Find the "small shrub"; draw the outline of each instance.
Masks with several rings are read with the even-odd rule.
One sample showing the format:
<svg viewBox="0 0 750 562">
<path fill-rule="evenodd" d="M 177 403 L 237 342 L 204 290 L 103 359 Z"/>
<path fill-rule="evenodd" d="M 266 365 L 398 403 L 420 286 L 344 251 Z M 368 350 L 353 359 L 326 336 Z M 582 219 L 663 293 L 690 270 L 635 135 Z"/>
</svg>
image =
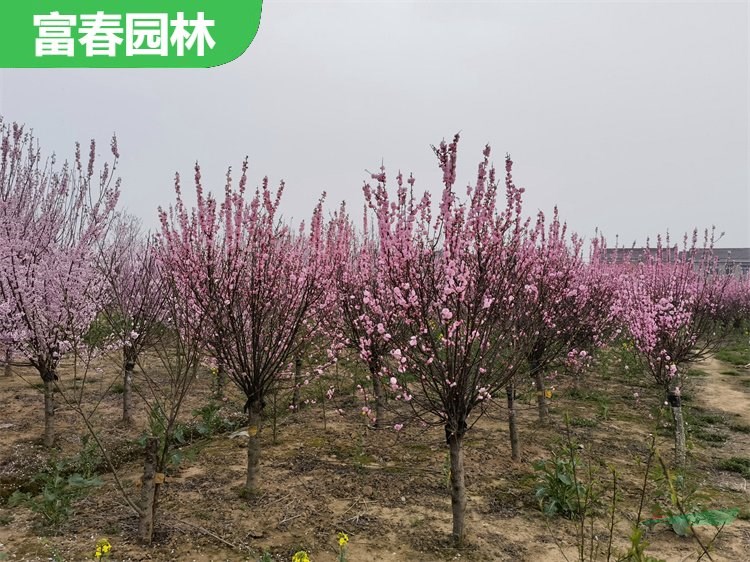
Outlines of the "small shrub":
<svg viewBox="0 0 750 562">
<path fill-rule="evenodd" d="M 210 437 L 218 433 L 229 430 L 233 428 L 233 424 L 224 418 L 221 414 L 221 406 L 215 402 L 212 402 L 200 408 L 193 411 L 193 415 L 199 418 L 196 427 L 198 434 L 203 437 Z"/>
<path fill-rule="evenodd" d="M 189 441 L 189 432 L 188 428 L 185 424 L 175 423 L 173 428 L 169 445 L 170 452 L 167 464 L 166 471 L 173 471 L 178 469 L 186 454 L 177 448 L 186 445 Z M 166 417 L 159 407 L 157 407 L 149 411 L 149 427 L 136 441 L 141 447 L 145 447 L 147 440 L 152 436 L 158 438 L 160 442 L 158 449 L 162 450 L 164 446 L 164 440 L 166 439 L 167 421 Z"/>
<path fill-rule="evenodd" d="M 93 478 L 96 474 L 99 467 L 102 461 L 102 456 L 99 448 L 95 441 L 87 433 L 81 437 L 82 448 L 74 462 L 74 468 L 85 478 Z"/>
<path fill-rule="evenodd" d="M 587 487 L 580 481 L 578 474 L 581 467 L 577 452 L 570 446 L 566 446 L 559 452 L 553 452 L 552 459 L 537 461 L 533 463 L 534 470 L 538 472 L 537 484 L 535 495 L 542 511 L 549 516 L 560 515 L 571 519 L 583 516 L 584 499 L 588 493 Z"/>
<path fill-rule="evenodd" d="M 89 488 L 102 485 L 101 480 L 96 477 L 92 478 L 86 478 L 78 473 L 66 475 L 67 464 L 61 461 L 50 461 L 46 471 L 39 473 L 33 477 L 32 484 L 38 486 L 40 490 L 39 494 L 17 491 L 9 498 L 9 506 L 25 505 L 41 517 L 40 523 L 45 527 L 54 530 L 60 527 L 73 513 L 72 505 L 74 501 L 83 496 Z"/>
</svg>

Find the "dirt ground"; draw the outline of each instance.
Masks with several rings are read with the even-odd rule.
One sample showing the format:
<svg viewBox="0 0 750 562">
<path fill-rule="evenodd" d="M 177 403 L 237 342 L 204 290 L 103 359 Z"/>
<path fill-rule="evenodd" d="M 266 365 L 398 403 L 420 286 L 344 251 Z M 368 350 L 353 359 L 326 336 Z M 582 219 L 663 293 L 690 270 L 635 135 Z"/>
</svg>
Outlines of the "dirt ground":
<svg viewBox="0 0 750 562">
<path fill-rule="evenodd" d="M 75 504 L 75 515 L 55 534 L 44 535 L 35 524 L 35 515 L 28 508 L 0 505 L 0 560 L 90 560 L 98 537 L 107 537 L 112 545 L 111 560 L 210 561 L 257 561 L 265 549 L 276 559 L 288 561 L 295 551 L 305 549 L 313 562 L 337 561 L 336 532 L 347 532 L 349 562 L 458 560 L 547 562 L 577 559 L 574 523 L 559 517 L 545 518 L 534 499 L 535 475 L 531 462 L 547 457 L 565 433 L 564 413 L 569 415 L 572 438 L 606 481 L 607 465 L 618 469 L 620 498 L 614 533 L 615 550 L 625 551 L 637 508 L 650 435 L 656 433 L 658 451 L 671 460 L 671 435 L 651 414 L 660 402 L 644 380 L 629 382 L 624 373 L 610 372 L 608 377 L 590 376 L 578 392 L 559 380 L 551 401 L 552 422 L 539 426 L 531 394 L 519 404 L 523 462 L 510 461 L 506 415 L 501 400 L 467 435 L 466 450 L 468 547 L 458 552 L 448 542 L 451 520 L 443 430 L 409 423 L 402 432 L 368 430 L 355 398 L 346 396 L 327 406 L 325 424 L 320 402 L 280 417 L 276 444 L 268 421 L 262 431 L 261 494 L 249 500 L 240 496 L 246 464 L 246 439 L 223 434 L 185 446 L 186 457 L 163 486 L 155 544 L 145 549 L 134 541 L 137 521 L 105 473 L 103 485 Z M 739 508 L 745 518 L 750 510 L 750 491 L 740 474 L 718 470 L 718 463 L 731 457 L 750 457 L 750 372 L 710 359 L 696 366 L 704 375 L 694 377 L 686 410 L 702 414 L 701 437 L 691 432 L 690 473 L 702 492 L 701 508 Z M 48 454 L 38 445 L 42 427 L 42 395 L 35 386 L 39 378 L 30 369 L 18 368 L 12 377 L 0 377 L 0 489 L 6 498 L 13 486 L 43 466 Z M 113 363 L 102 367 L 88 391 L 105 396 L 93 419 L 110 447 L 126 460 L 117 471 L 130 495 L 137 497 L 141 467 L 133 441 L 146 425 L 142 406 L 134 430 L 118 426 L 121 395 L 108 389 L 118 370 Z M 692 539 L 679 537 L 663 524 L 645 532 L 650 554 L 672 562 L 698 559 L 700 549 Z M 750 521 L 740 518 L 722 530 L 711 552 L 713 560 L 750 561 Z M 77 455 L 85 429 L 75 413 L 58 402 L 59 456 Z M 184 414 L 187 422 L 192 410 L 209 402 L 210 375 L 202 371 Z M 598 544 L 607 544 L 606 506 L 594 529 Z M 243 402 L 232 392 L 225 409 L 237 412 Z M 700 527 L 701 537 L 707 541 L 713 536 L 713 527 Z M 658 492 L 650 484 L 649 496 Z M 342 407 L 343 416 L 331 411 Z"/>
</svg>

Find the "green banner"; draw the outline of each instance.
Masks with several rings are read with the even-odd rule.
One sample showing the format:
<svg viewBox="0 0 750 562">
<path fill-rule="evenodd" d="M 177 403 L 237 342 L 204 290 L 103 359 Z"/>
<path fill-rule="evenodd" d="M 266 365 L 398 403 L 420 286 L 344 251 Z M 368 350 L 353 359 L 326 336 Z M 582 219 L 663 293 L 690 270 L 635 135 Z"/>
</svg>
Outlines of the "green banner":
<svg viewBox="0 0 750 562">
<path fill-rule="evenodd" d="M 74 68 L 213 67 L 232 61 L 243 54 L 257 34 L 261 16 L 262 0 L 3 0 L 0 9 L 0 68 L 40 68 L 61 67 Z"/>
</svg>

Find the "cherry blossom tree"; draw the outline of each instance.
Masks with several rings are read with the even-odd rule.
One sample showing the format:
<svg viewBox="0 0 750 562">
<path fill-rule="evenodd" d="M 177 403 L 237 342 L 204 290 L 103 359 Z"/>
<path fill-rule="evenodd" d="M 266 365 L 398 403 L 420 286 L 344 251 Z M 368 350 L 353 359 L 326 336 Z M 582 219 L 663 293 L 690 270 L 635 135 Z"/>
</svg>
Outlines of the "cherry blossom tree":
<svg viewBox="0 0 750 562">
<path fill-rule="evenodd" d="M 252 197 L 246 197 L 247 165 L 244 161 L 238 187 L 234 188 L 230 170 L 227 175 L 224 197 L 220 204 L 212 195 L 204 195 L 199 165 L 195 167 L 197 206 L 190 211 L 182 200 L 179 174 L 175 182 L 177 201 L 169 211 L 160 210 L 162 228 L 160 242 L 163 246 L 166 265 L 174 276 L 187 303 L 206 320 L 206 345 L 234 382 L 245 393 L 249 425 L 248 459 L 245 489 L 250 493 L 257 491 L 260 448 L 261 417 L 268 395 L 274 390 L 285 370 L 319 328 L 331 294 L 324 273 L 328 270 L 321 202 L 316 207 L 308 230 L 303 223 L 296 232 L 279 222 L 279 206 L 284 186 L 283 182 L 275 193 L 269 187 L 267 177 Z"/>
<path fill-rule="evenodd" d="M 731 277 L 718 272 L 715 258 L 712 252 L 713 236 L 706 233 L 703 248 L 697 246 L 698 235 L 695 230 L 690 246 L 686 234 L 681 251 L 678 245 L 670 246 L 669 237 L 663 242 L 659 236 L 655 250 L 647 248 L 641 263 L 625 265 L 626 270 L 620 278 L 620 297 L 617 303 L 617 310 L 634 343 L 635 349 L 657 384 L 662 390 L 673 415 L 676 459 L 679 464 L 684 464 L 686 454 L 684 421 L 682 411 L 681 391 L 684 383 L 688 363 L 702 358 L 722 341 L 730 324 L 722 317 Z"/>
<path fill-rule="evenodd" d="M 122 350 L 123 390 L 123 422 L 127 425 L 132 424 L 132 386 L 135 366 L 141 353 L 157 343 L 164 328 L 166 297 L 164 284 L 165 280 L 161 273 L 154 242 L 141 232 L 139 222 L 134 217 L 120 217 L 112 229 L 110 238 L 102 249 L 99 262 L 99 267 L 106 280 L 106 293 L 107 305 L 103 308 L 102 313 L 114 336 L 116 346 Z"/>
<path fill-rule="evenodd" d="M 547 372 L 573 362 L 579 363 L 588 359 L 593 350 L 605 342 L 612 323 L 612 306 L 613 290 L 595 266 L 584 263 L 581 252 L 583 241 L 574 234 L 568 236 L 566 224 L 560 222 L 557 207 L 549 224 L 543 212 L 538 213 L 536 224 L 527 241 L 532 248 L 533 261 L 522 298 L 523 314 L 518 319 L 517 333 L 527 339 L 525 345 L 527 367 L 536 391 L 539 419 L 545 422 L 548 416 L 545 376 Z M 522 458 L 515 403 L 516 380 L 510 379 L 506 387 L 511 455 L 516 462 Z"/>
<path fill-rule="evenodd" d="M 387 343 L 397 368 L 390 385 L 424 422 L 442 425 L 450 452 L 453 541 L 458 547 L 464 543 L 466 497 L 463 442 L 466 434 L 484 410 L 483 405 L 522 368 L 526 355 L 525 338 L 516 332 L 528 275 L 534 261 L 526 240 L 528 222 L 521 217 L 523 189 L 515 187 L 511 175 L 512 161 L 506 158 L 505 206 L 498 205 L 495 169 L 489 165 L 490 147 L 485 148 L 475 183 L 467 187 L 466 201 L 461 203 L 455 193 L 458 135 L 449 143 L 443 142 L 435 150 L 443 176 L 443 189 L 438 212 L 433 216 L 428 192 L 418 199 L 414 194 L 414 179 L 398 175 L 395 199 L 387 191 L 385 170 L 373 175 L 377 186 L 365 185 L 365 197 L 376 216 L 379 242 L 379 292 L 365 292 L 365 315 L 370 310 L 394 310 L 393 314 L 373 316 L 367 335 Z M 384 330 L 376 328 L 382 321 Z"/>
<path fill-rule="evenodd" d="M 393 311 L 386 306 L 388 299 L 377 294 L 388 288 L 379 281 L 379 244 L 368 221 L 367 207 L 364 212 L 362 234 L 358 235 L 346 212 L 344 205 L 331 223 L 329 251 L 332 255 L 333 279 L 338 297 L 338 305 L 335 314 L 329 316 L 332 324 L 330 331 L 335 341 L 339 341 L 341 345 L 358 354 L 367 366 L 373 394 L 375 409 L 371 416 L 377 429 L 384 425 L 385 391 L 383 380 L 389 371 L 387 365 L 390 359 L 389 349 L 392 336 L 385 334 L 386 317 Z M 391 318 L 390 327 L 394 329 L 395 318 Z M 364 412 L 371 412 L 370 408 L 366 407 Z"/>
<path fill-rule="evenodd" d="M 96 250 L 113 216 L 119 193 L 119 179 L 113 179 L 119 153 L 115 137 L 110 144 L 114 163 L 106 163 L 99 172 L 95 171 L 96 143 L 91 141 L 87 165 L 77 144 L 74 162 L 58 166 L 54 156 L 44 159 L 36 139 L 20 125 L 0 122 L 0 300 L 7 308 L 2 325 L 2 339 L 10 342 L 38 371 L 44 384 L 45 416 L 44 445 L 51 447 L 54 441 L 54 406 L 53 391 L 59 376 L 57 369 L 63 356 L 76 350 L 102 303 L 103 279 L 95 267 Z"/>
<path fill-rule="evenodd" d="M 750 276 L 741 274 L 734 272 L 730 272 L 730 277 L 719 308 L 718 316 L 727 330 L 732 330 L 739 331 L 747 327 L 750 322 Z"/>
</svg>

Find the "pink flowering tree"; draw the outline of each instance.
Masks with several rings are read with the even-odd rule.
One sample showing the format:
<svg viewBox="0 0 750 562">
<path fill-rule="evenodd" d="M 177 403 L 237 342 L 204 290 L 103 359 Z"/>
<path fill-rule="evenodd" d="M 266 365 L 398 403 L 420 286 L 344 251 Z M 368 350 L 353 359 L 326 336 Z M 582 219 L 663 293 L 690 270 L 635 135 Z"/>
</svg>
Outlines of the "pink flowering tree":
<svg viewBox="0 0 750 562">
<path fill-rule="evenodd" d="M 3 340 L 10 342 L 38 371 L 44 384 L 45 414 L 44 445 L 51 448 L 54 441 L 54 406 L 53 391 L 58 377 L 58 364 L 67 353 L 75 353 L 103 301 L 103 279 L 95 267 L 96 250 L 113 216 L 119 193 L 119 180 L 112 179 L 118 156 L 116 140 L 112 140 L 111 147 L 114 161 L 95 172 L 96 143 L 91 141 L 87 165 L 77 144 L 74 162 L 57 166 L 54 155 L 45 160 L 34 137 L 20 125 L 0 122 L 0 278 L 0 299 L 7 311 L 2 322 Z"/>
<path fill-rule="evenodd" d="M 333 341 L 338 342 L 341 347 L 359 355 L 368 368 L 375 410 L 366 405 L 363 411 L 373 420 L 375 428 L 382 428 L 384 421 L 385 399 L 386 388 L 383 382 L 387 377 L 392 335 L 386 332 L 386 322 L 392 311 L 386 296 L 381 294 L 388 290 L 379 277 L 379 247 L 377 239 L 369 224 L 365 208 L 362 233 L 359 237 L 343 206 L 331 223 L 330 233 L 332 237 L 329 249 L 332 259 L 333 282 L 338 298 L 336 313 L 329 316 Z M 390 318 L 390 328 L 400 329 L 396 318 Z"/>
<path fill-rule="evenodd" d="M 582 240 L 575 235 L 568 236 L 566 224 L 560 222 L 556 207 L 551 222 L 547 223 L 544 214 L 539 212 L 535 226 L 528 239 L 533 259 L 530 271 L 525 281 L 525 290 L 521 298 L 524 312 L 518 319 L 517 334 L 525 339 L 527 368 L 535 387 L 540 421 L 547 421 L 548 415 L 545 376 L 550 370 L 573 364 L 587 363 L 592 351 L 604 343 L 612 325 L 612 305 L 613 291 L 597 268 L 584 262 L 581 254 Z M 506 387 L 511 454 L 513 461 L 522 459 L 515 404 L 515 380 L 511 379 Z"/>
<path fill-rule="evenodd" d="M 249 424 L 248 460 L 245 489 L 250 493 L 257 491 L 260 447 L 261 416 L 268 396 L 284 376 L 286 368 L 318 330 L 331 293 L 326 284 L 327 259 L 321 203 L 316 206 L 308 230 L 303 223 L 297 232 L 279 222 L 279 207 L 284 184 L 275 192 L 269 188 L 267 177 L 252 197 L 246 195 L 247 165 L 245 160 L 237 188 L 228 172 L 223 201 L 204 194 L 199 167 L 195 168 L 197 207 L 189 210 L 182 199 L 179 174 L 176 178 L 177 202 L 168 212 L 160 210 L 162 228 L 160 238 L 166 263 L 188 305 L 205 318 L 206 331 L 205 343 L 232 380 L 244 392 Z"/>
<path fill-rule="evenodd" d="M 429 194 L 414 197 L 414 179 L 398 175 L 396 195 L 392 200 L 387 189 L 385 171 L 373 175 L 377 186 L 365 185 L 365 197 L 376 216 L 379 241 L 378 271 L 380 291 L 365 294 L 365 312 L 393 310 L 391 314 L 373 316 L 367 337 L 380 337 L 387 345 L 397 367 L 389 385 L 423 422 L 442 425 L 450 452 L 453 541 L 458 547 L 464 543 L 466 497 L 463 442 L 466 434 L 484 410 L 485 404 L 522 368 L 526 354 L 525 338 L 516 332 L 525 283 L 534 259 L 524 239 L 528 224 L 521 216 L 522 192 L 512 181 L 510 159 L 506 159 L 505 206 L 498 205 L 495 171 L 489 164 L 489 146 L 479 164 L 476 182 L 466 188 L 466 200 L 462 203 L 455 193 L 458 134 L 452 141 L 434 148 L 443 174 L 443 190 L 437 214 L 432 213 Z M 376 329 L 382 321 L 385 330 Z"/>
<path fill-rule="evenodd" d="M 736 272 L 730 272 L 731 275 L 728 281 L 724 295 L 719 307 L 719 311 L 718 315 L 728 331 L 739 331 L 747 327 L 750 322 L 750 276 L 746 275 L 742 275 Z"/>
<path fill-rule="evenodd" d="M 619 269 L 608 262 L 606 254 L 606 245 L 603 237 L 593 239 L 590 247 L 588 262 L 580 266 L 577 270 L 572 289 L 566 297 L 573 303 L 567 311 L 564 322 L 569 322 L 573 329 L 561 329 L 561 336 L 566 339 L 567 355 L 561 363 L 562 368 L 573 375 L 575 387 L 578 388 L 582 375 L 592 364 L 598 351 L 623 331 L 617 316 L 615 304 L 619 287 L 618 283 Z"/>
<path fill-rule="evenodd" d="M 617 303 L 618 312 L 633 342 L 636 351 L 664 394 L 673 415 L 676 459 L 679 464 L 684 464 L 686 454 L 684 421 L 682 411 L 681 390 L 684 383 L 688 364 L 703 357 L 720 343 L 729 326 L 721 316 L 731 277 L 718 273 L 712 251 L 712 242 L 707 233 L 704 248 L 697 248 L 697 230 L 690 246 L 686 236 L 681 251 L 678 246 L 670 246 L 668 236 L 664 245 L 659 237 L 655 250 L 646 249 L 642 263 L 627 266 L 620 280 L 620 297 Z"/>
<path fill-rule="evenodd" d="M 133 384 L 134 370 L 140 355 L 145 350 L 154 347 L 164 331 L 165 309 L 166 303 L 165 280 L 160 271 L 158 258 L 154 242 L 142 233 L 138 221 L 132 217 L 122 217 L 111 230 L 110 237 L 101 253 L 99 263 L 101 272 L 106 280 L 106 304 L 101 312 L 112 333 L 115 346 L 122 351 L 123 393 L 123 424 L 132 425 L 133 409 Z"/>
</svg>

